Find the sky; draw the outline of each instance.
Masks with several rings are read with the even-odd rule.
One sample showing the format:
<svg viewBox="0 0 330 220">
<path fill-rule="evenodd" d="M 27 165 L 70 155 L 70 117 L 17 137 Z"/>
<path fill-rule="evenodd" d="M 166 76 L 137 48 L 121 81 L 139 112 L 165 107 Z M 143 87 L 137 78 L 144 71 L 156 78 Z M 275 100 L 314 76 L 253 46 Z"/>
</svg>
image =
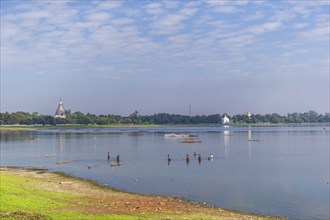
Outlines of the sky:
<svg viewBox="0 0 330 220">
<path fill-rule="evenodd" d="M 223 0 L 209 1 L 72 1 L 5 1 L 1 2 L 1 112 L 10 112 L 23 111 L 54 115 L 61 97 L 66 109 L 87 113 L 128 115 L 136 110 L 145 115 L 161 113 L 189 114 L 189 104 L 192 115 L 213 114 L 243 114 L 248 111 L 263 114 L 276 112 L 282 114 L 313 110 L 319 113 L 329 112 L 329 0 L 311 1 L 263 1 L 253 0 L 227 1 Z"/>
</svg>

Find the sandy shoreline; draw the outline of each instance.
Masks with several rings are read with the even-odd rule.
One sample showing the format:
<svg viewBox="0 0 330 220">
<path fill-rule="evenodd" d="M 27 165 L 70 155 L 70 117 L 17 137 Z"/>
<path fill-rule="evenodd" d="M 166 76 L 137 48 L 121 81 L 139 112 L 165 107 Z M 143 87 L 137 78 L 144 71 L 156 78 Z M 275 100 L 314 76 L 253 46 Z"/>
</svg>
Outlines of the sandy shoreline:
<svg viewBox="0 0 330 220">
<path fill-rule="evenodd" d="M 4 192 L 11 196 L 16 193 L 15 188 L 19 188 L 28 189 L 29 197 L 34 197 L 38 190 L 55 193 L 64 193 L 69 198 L 62 201 L 65 205 L 64 208 L 55 209 L 55 211 L 66 212 L 76 212 L 88 215 L 119 215 L 137 217 L 140 219 L 282 219 L 277 217 L 263 216 L 222 209 L 223 208 L 205 206 L 200 204 L 191 204 L 179 198 L 160 196 L 143 195 L 139 194 L 125 192 L 116 190 L 109 187 L 100 186 L 91 181 L 81 179 L 64 174 L 52 173 L 45 171 L 20 168 L 16 168 L 0 167 L 1 181 L 1 188 L 6 187 L 6 178 L 19 178 L 29 183 L 29 186 L 17 186 L 11 188 L 12 192 Z M 6 195 L 2 191 L 1 198 L 1 204 L 5 203 L 3 200 Z M 1 210 L 1 213 L 7 213 L 9 216 L 11 207 L 7 210 Z M 47 212 L 40 210 L 42 214 L 47 216 Z M 3 206 L 0 209 L 6 209 L 6 205 Z M 52 200 L 51 196 L 47 199 Z M 16 210 L 20 212 L 25 210 Z M 23 189 L 16 189 L 19 191 Z"/>
</svg>

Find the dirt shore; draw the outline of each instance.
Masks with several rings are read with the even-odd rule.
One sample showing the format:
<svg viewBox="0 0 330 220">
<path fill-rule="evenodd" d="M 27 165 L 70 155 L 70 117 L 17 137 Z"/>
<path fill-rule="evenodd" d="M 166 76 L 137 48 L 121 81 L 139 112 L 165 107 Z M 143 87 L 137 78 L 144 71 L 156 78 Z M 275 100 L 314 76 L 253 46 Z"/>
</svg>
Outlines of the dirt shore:
<svg viewBox="0 0 330 220">
<path fill-rule="evenodd" d="M 52 194 L 42 193 L 50 202 L 61 202 L 66 205 L 58 207 L 54 210 L 62 212 L 75 212 L 90 216 L 97 215 L 115 215 L 134 216 L 140 219 L 261 219 L 283 219 L 278 217 L 265 216 L 243 213 L 236 211 L 225 210 L 221 208 L 210 207 L 198 204 L 191 204 L 179 198 L 159 196 L 142 195 L 119 191 L 108 187 L 99 186 L 93 182 L 61 174 L 35 170 L 19 169 L 0 167 L 1 180 L 10 177 L 17 177 L 22 179 L 29 185 L 23 184 L 18 184 L 7 190 L 1 191 L 1 204 L 6 204 L 3 200 L 7 194 L 11 196 L 16 193 L 15 188 L 22 188 L 17 191 L 25 190 L 29 197 L 40 197 L 38 190 L 42 190 L 43 192 L 60 193 L 67 195 L 62 198 L 52 198 Z M 10 214 L 12 207 L 2 206 L 0 212 Z M 5 187 L 6 181 L 0 181 L 1 188 Z M 45 216 L 47 216 L 47 212 L 40 211 Z M 15 210 L 19 212 L 25 210 Z"/>
</svg>

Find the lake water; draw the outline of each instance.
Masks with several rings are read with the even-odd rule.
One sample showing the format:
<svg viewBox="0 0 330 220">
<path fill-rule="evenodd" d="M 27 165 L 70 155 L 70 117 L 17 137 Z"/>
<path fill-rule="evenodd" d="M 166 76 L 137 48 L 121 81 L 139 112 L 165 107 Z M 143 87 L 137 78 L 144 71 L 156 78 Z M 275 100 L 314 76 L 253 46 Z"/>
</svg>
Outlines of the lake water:
<svg viewBox="0 0 330 220">
<path fill-rule="evenodd" d="M 101 184 L 107 184 L 114 187 L 134 192 L 163 195 L 175 195 L 196 201 L 227 208 L 267 215 L 285 216 L 291 219 L 329 219 L 329 145 L 330 127 L 316 126 L 309 127 L 164 127 L 150 128 L 123 128 L 21 131 L 1 131 L 1 166 L 29 166 L 45 168 L 55 171 L 63 171 L 73 175 L 94 180 Z M 199 143 L 182 143 L 183 139 L 177 138 L 166 138 L 163 134 L 187 132 L 198 136 Z M 112 158 L 119 154 L 123 166 L 110 166 L 115 162 L 106 158 L 109 151 Z M 200 163 L 193 155 L 194 152 L 201 154 L 203 159 Z M 207 158 L 211 152 L 215 158 L 210 162 Z M 188 164 L 184 158 L 187 153 L 191 157 Z M 167 157 L 168 153 L 173 160 L 168 164 Z M 56 164 L 64 161 L 72 161 L 65 164 Z"/>
</svg>

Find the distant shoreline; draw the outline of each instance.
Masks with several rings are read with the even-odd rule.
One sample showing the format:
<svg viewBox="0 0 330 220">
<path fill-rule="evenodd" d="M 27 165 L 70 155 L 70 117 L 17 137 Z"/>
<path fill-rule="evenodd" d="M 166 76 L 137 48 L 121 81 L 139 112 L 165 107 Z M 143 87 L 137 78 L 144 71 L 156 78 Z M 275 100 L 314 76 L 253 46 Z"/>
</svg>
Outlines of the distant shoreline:
<svg viewBox="0 0 330 220">
<path fill-rule="evenodd" d="M 3 125 L 0 126 L 0 131 L 26 131 L 37 130 L 60 129 L 73 129 L 96 128 L 94 129 L 103 128 L 141 128 L 147 127 L 145 128 L 152 127 L 223 127 L 227 125 L 219 124 L 161 124 L 163 125 L 157 124 L 142 124 L 138 125 L 134 124 L 128 125 L 117 124 L 103 125 L 95 125 L 65 124 L 59 125 Z M 312 123 L 280 123 L 276 124 L 266 123 L 250 123 L 252 124 L 244 123 L 239 123 L 231 124 L 228 126 L 237 127 L 282 127 L 311 126 L 330 126 L 330 122 L 314 122 Z"/>
</svg>

